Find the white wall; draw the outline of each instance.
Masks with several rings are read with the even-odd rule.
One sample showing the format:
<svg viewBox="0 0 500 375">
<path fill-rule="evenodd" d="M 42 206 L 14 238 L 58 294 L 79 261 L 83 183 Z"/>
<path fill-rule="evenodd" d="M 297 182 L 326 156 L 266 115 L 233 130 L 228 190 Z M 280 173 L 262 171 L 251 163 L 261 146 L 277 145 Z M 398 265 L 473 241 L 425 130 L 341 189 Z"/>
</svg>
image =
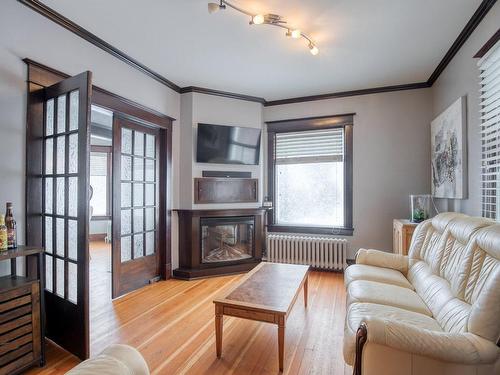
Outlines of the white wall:
<svg viewBox="0 0 500 375">
<path fill-rule="evenodd" d="M 19 244 L 23 244 L 25 235 L 25 148 L 26 108 L 26 87 L 27 71 L 22 59 L 27 57 L 69 74 L 77 74 L 86 70 L 92 71 L 94 84 L 152 108 L 177 119 L 180 111 L 180 95 L 115 58 L 17 2 L 13 1 L 2 1 L 0 8 L 0 119 L 0 213 L 4 210 L 5 201 L 13 201 L 18 227 Z M 174 122 L 173 159 L 178 160 L 179 144 L 178 123 Z M 178 186 L 174 184 L 173 197 L 175 206 L 178 200 Z M 0 275 L 8 271 L 7 262 L 0 263 Z M 173 180 L 177 178 L 179 172 L 178 163 L 174 163 Z"/>
<path fill-rule="evenodd" d="M 259 165 L 236 165 L 218 164 L 196 163 L 196 157 L 197 127 L 199 123 L 206 123 L 220 125 L 248 127 L 262 129 L 263 123 L 263 108 L 261 104 L 257 103 L 197 93 L 181 94 L 181 165 L 180 180 L 182 188 L 180 195 L 181 208 L 190 209 L 244 208 L 260 207 L 262 201 L 263 159 L 264 144 L 262 144 L 260 161 Z M 203 170 L 232 171 L 242 171 L 251 172 L 253 178 L 258 178 L 260 183 L 259 190 L 259 202 L 243 204 L 194 204 L 193 200 L 194 192 L 193 178 L 202 177 Z"/>
<path fill-rule="evenodd" d="M 350 113 L 355 113 L 353 132 L 353 215 L 354 235 L 349 237 L 351 246 L 348 258 L 352 258 L 359 247 L 366 247 L 392 251 L 392 219 L 397 218 L 409 218 L 409 194 L 430 193 L 430 120 L 432 108 L 430 89 L 414 90 L 376 94 L 268 107 L 264 107 L 264 120 L 269 121 Z"/>
<path fill-rule="evenodd" d="M 481 216 L 480 188 L 481 152 L 479 106 L 479 71 L 477 65 L 478 59 L 472 58 L 498 29 L 500 22 L 500 3 L 497 3 L 489 12 L 434 84 L 432 88 L 433 108 L 433 118 L 436 117 L 461 96 L 467 96 L 467 123 L 468 145 L 468 186 L 469 192 L 468 199 L 460 200 L 452 200 L 438 199 L 439 208 L 443 210 L 457 211 L 476 216 Z"/>
</svg>

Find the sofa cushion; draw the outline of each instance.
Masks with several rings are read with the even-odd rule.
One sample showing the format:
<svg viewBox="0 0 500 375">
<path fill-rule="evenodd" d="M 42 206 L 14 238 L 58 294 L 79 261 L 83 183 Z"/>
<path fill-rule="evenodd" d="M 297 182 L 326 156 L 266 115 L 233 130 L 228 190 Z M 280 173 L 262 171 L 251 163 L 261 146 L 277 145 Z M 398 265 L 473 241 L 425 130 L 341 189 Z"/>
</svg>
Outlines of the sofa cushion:
<svg viewBox="0 0 500 375">
<path fill-rule="evenodd" d="M 376 318 L 389 321 L 397 321 L 401 323 L 410 325 L 417 328 L 421 328 L 433 331 L 442 331 L 440 325 L 432 318 L 426 315 L 391 306 L 369 303 L 354 303 L 348 306 L 344 331 L 343 351 L 345 361 L 349 364 L 353 364 L 355 353 L 356 333 L 359 326 L 366 318 Z"/>
<path fill-rule="evenodd" d="M 442 213 L 429 220 L 424 221 L 417 226 L 413 235 L 408 254 L 411 259 L 424 260 L 431 265 L 432 261 L 436 258 L 436 253 L 438 250 L 438 245 L 441 237 L 448 225 L 453 219 L 465 217 L 465 215 L 457 213 Z"/>
<path fill-rule="evenodd" d="M 471 260 L 472 254 L 469 244 L 473 244 L 475 235 L 480 229 L 491 225 L 492 221 L 487 219 L 467 217 L 454 220 L 448 227 L 443 237 L 441 245 L 442 251 L 440 266 L 439 275 L 449 282 L 454 296 L 463 299 L 466 279 L 470 268 L 469 265 Z"/>
<path fill-rule="evenodd" d="M 435 317 L 446 304 L 454 298 L 448 281 L 437 275 L 433 274 L 430 266 L 424 261 L 417 261 L 411 268 L 408 274 L 408 279 L 414 287 L 416 292 L 432 312 Z"/>
<path fill-rule="evenodd" d="M 472 255 L 470 265 L 470 270 L 466 282 L 464 300 L 472 305 L 468 322 L 468 331 L 478 335 L 494 342 L 500 342 L 500 232 L 500 225 L 494 225 L 480 231 L 471 245 Z"/>
<path fill-rule="evenodd" d="M 363 280 L 355 280 L 348 285 L 347 292 L 347 304 L 349 305 L 356 302 L 373 303 L 401 308 L 407 310 L 420 313 L 428 316 L 432 316 L 432 313 L 415 291 L 410 289 L 398 286 L 371 281 Z"/>
<path fill-rule="evenodd" d="M 413 287 L 403 274 L 400 272 L 392 269 L 384 268 L 369 265 L 355 264 L 350 266 L 345 270 L 344 277 L 345 286 L 348 286 L 353 280 L 365 280 L 378 282 L 400 286 L 406 288 L 413 289 Z"/>
</svg>

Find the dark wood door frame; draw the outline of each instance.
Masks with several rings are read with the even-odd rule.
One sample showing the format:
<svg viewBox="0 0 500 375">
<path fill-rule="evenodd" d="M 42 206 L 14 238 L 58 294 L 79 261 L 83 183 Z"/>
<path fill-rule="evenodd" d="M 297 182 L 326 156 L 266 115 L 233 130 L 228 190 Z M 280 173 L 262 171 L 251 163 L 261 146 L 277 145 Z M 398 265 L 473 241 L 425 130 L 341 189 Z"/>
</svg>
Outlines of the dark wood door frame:
<svg viewBox="0 0 500 375">
<path fill-rule="evenodd" d="M 107 174 L 106 185 L 107 198 L 106 207 L 106 215 L 93 215 L 90 221 L 98 221 L 111 220 L 111 211 L 112 207 L 111 203 L 112 195 L 112 146 L 91 145 L 90 148 L 91 153 L 105 153 L 107 156 L 107 163 L 106 170 Z"/>
</svg>

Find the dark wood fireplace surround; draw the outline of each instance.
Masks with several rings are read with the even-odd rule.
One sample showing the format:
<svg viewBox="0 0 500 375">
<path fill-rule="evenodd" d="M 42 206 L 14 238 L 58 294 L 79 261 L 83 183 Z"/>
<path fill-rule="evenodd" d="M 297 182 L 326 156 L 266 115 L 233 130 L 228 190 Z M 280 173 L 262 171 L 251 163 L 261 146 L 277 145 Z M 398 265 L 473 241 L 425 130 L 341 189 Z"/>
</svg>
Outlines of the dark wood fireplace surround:
<svg viewBox="0 0 500 375">
<path fill-rule="evenodd" d="M 177 210 L 179 226 L 179 268 L 173 271 L 174 276 L 181 279 L 193 279 L 212 276 L 245 272 L 253 268 L 261 261 L 264 237 L 264 219 L 265 209 L 259 208 L 251 208 L 247 209 L 228 209 L 206 210 Z M 252 258 L 240 260 L 210 263 L 202 263 L 201 238 L 201 227 L 200 222 L 202 218 L 243 217 L 254 217 L 254 246 Z"/>
</svg>

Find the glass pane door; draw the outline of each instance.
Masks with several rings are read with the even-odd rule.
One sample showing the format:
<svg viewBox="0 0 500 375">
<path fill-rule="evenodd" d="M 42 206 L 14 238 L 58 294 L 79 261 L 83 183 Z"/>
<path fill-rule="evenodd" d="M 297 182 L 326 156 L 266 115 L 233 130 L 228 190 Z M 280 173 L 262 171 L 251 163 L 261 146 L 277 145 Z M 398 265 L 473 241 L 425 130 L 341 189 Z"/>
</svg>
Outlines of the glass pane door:
<svg viewBox="0 0 500 375">
<path fill-rule="evenodd" d="M 42 185 L 42 233 L 45 256 L 46 335 L 62 347 L 84 359 L 89 356 L 88 323 L 88 286 L 87 261 L 88 253 L 87 232 L 88 210 L 87 202 L 88 194 L 88 133 L 91 81 L 91 73 L 87 72 L 67 79 L 45 89 L 44 113 L 43 149 L 41 157 L 43 166 L 41 175 Z"/>
<path fill-rule="evenodd" d="M 131 121 L 117 118 L 114 125 L 115 143 L 113 152 L 116 172 L 113 196 L 120 197 L 115 202 L 113 224 L 115 226 L 113 240 L 113 297 L 117 296 L 146 284 L 159 274 L 158 258 L 158 228 L 157 224 L 159 207 L 158 196 L 158 176 L 159 132 Z"/>
</svg>

